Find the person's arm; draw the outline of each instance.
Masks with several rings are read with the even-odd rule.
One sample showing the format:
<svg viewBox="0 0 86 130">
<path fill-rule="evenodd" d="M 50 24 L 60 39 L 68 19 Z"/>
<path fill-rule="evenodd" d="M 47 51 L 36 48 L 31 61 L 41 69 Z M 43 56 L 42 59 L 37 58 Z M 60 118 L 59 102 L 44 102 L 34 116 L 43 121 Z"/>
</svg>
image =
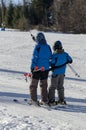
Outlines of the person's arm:
<svg viewBox="0 0 86 130">
<path fill-rule="evenodd" d="M 37 50 L 37 46 L 35 46 L 33 53 L 33 54 L 31 62 L 31 71 L 35 70 L 34 69 L 36 65 L 37 66 L 38 54 Z"/>
<path fill-rule="evenodd" d="M 72 57 L 67 53 L 67 63 L 70 63 L 70 65 L 73 61 Z"/>
</svg>

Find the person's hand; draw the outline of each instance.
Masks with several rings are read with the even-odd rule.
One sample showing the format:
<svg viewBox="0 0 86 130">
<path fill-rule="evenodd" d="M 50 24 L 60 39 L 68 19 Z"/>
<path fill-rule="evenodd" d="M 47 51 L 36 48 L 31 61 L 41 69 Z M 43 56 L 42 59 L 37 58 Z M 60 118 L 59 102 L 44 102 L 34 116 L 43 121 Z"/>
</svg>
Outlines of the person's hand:
<svg viewBox="0 0 86 130">
<path fill-rule="evenodd" d="M 72 59 L 70 62 L 68 59 L 67 64 L 71 64 L 72 63 Z"/>
<path fill-rule="evenodd" d="M 35 68 L 31 68 L 31 73 L 33 73 L 34 69 Z"/>
</svg>

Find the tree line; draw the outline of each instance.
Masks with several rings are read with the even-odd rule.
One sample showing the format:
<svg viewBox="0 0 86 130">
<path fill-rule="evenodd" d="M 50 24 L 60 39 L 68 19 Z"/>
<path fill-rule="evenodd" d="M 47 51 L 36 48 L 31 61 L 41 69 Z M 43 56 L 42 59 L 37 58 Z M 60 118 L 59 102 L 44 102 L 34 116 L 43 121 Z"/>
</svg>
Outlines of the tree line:
<svg viewBox="0 0 86 130">
<path fill-rule="evenodd" d="M 28 30 L 32 28 L 36 28 L 40 30 L 50 31 L 51 30 L 58 31 L 66 33 L 86 33 L 86 0 L 31 0 L 29 3 L 28 0 L 23 0 L 23 4 L 14 5 L 11 0 L 10 1 L 8 5 L 5 5 L 5 4 L 4 0 L 2 0 L 2 3 L 0 7 L 0 25 L 4 22 L 6 27 L 9 28 L 14 28 L 27 31 Z"/>
</svg>

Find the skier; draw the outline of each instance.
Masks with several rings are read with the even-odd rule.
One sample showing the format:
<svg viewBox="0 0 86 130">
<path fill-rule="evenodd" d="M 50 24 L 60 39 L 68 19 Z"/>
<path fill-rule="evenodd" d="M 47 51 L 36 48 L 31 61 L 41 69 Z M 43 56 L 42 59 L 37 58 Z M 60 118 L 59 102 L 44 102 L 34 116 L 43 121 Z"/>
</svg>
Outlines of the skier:
<svg viewBox="0 0 86 130">
<path fill-rule="evenodd" d="M 72 63 L 72 59 L 67 52 L 65 52 L 62 46 L 62 45 L 61 41 L 56 41 L 54 44 L 53 48 L 54 52 L 52 58 L 51 66 L 53 67 L 62 65 L 63 63 L 63 66 L 59 68 L 55 69 L 52 71 L 51 84 L 49 88 L 48 99 L 49 97 L 49 104 L 54 105 L 58 104 L 58 103 L 62 104 L 66 104 L 66 102 L 64 98 L 64 88 L 63 83 L 64 85 L 64 80 L 66 68 L 66 64 L 71 63 Z M 57 89 L 58 97 L 58 101 L 55 101 L 55 89 Z"/>
<path fill-rule="evenodd" d="M 46 71 L 49 69 L 50 64 L 50 60 L 52 56 L 52 52 L 50 47 L 47 43 L 44 35 L 42 32 L 39 32 L 36 37 L 37 38 L 34 38 L 37 43 L 35 46 L 33 53 L 33 55 L 31 63 L 31 67 L 32 77 L 30 87 L 30 92 L 31 100 L 32 104 L 38 105 L 39 103 L 37 97 L 37 89 L 39 81 L 40 81 L 41 95 L 41 99 L 42 103 L 47 104 L 48 102 L 48 94 L 47 90 L 48 82 L 47 84 L 48 73 L 50 72 Z M 44 71 L 33 71 L 41 68 L 43 67 L 44 67 Z"/>
<path fill-rule="evenodd" d="M 5 31 L 5 22 L 3 22 L 1 26 L 2 26 L 1 29 L 1 31 Z"/>
</svg>

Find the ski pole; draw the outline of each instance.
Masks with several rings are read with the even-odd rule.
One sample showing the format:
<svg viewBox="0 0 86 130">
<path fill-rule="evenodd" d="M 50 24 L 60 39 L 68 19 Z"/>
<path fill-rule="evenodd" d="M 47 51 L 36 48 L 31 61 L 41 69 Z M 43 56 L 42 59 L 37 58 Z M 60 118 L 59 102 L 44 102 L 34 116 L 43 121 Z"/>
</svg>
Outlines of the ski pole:
<svg viewBox="0 0 86 130">
<path fill-rule="evenodd" d="M 30 30 L 29 32 L 32 37 L 32 34 Z"/>
<path fill-rule="evenodd" d="M 73 73 L 74 71 L 75 76 L 80 77 L 80 76 L 70 64 L 68 64 L 68 65 L 72 71 Z"/>
<path fill-rule="evenodd" d="M 36 41 L 36 40 L 35 36 L 30 32 L 32 31 L 29 31 L 31 36 L 34 41 Z"/>
</svg>

